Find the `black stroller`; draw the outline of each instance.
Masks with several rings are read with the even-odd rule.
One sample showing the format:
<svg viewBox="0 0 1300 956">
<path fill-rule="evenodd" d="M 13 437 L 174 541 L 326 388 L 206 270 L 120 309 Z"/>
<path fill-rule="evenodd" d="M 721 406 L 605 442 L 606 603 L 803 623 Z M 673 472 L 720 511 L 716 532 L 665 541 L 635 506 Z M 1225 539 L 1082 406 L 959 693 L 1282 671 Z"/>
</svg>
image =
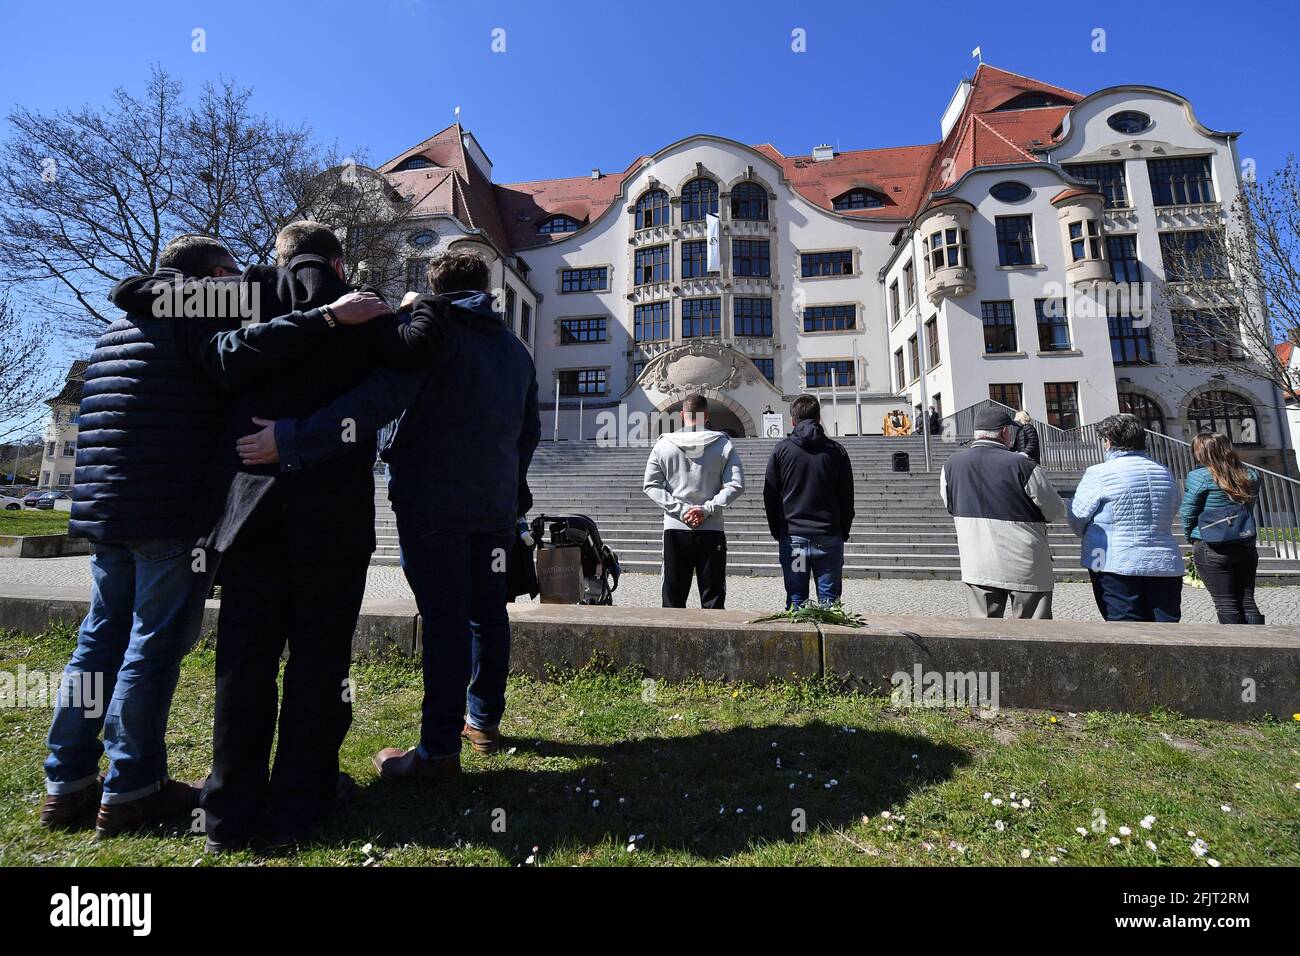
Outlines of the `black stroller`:
<svg viewBox="0 0 1300 956">
<path fill-rule="evenodd" d="M 537 547 L 539 577 L 543 577 L 542 567 L 550 556 L 545 552 L 564 547 L 579 549 L 581 579 L 575 601 L 564 602 L 592 605 L 613 605 L 613 592 L 617 589 L 621 568 L 617 556 L 602 540 L 595 522 L 585 515 L 549 516 L 542 514 L 532 520 L 530 530 Z"/>
</svg>

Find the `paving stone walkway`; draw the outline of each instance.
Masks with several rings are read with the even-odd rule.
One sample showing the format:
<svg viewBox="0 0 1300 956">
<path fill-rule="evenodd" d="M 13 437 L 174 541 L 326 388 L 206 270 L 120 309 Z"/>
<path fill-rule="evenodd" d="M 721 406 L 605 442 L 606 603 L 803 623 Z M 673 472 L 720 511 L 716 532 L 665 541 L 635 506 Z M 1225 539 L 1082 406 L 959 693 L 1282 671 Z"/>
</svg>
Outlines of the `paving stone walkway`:
<svg viewBox="0 0 1300 956">
<path fill-rule="evenodd" d="M 924 616 L 965 617 L 965 590 L 959 581 L 851 579 L 845 581 L 844 604 L 852 610 Z M 0 583 L 90 588 L 89 559 L 82 557 L 39 559 L 0 558 Z M 784 598 L 779 578 L 735 576 L 728 581 L 728 607 L 738 609 L 773 610 L 780 608 Z M 1099 620 L 1089 584 L 1063 583 L 1055 586 L 1054 617 L 1063 620 Z M 1256 597 L 1270 624 L 1300 624 L 1300 586 L 1261 588 Z M 623 576 L 614 601 L 621 606 L 656 607 L 660 605 L 658 575 L 628 574 Z M 375 565 L 370 567 L 366 595 L 368 600 L 413 599 L 399 567 Z M 1211 622 L 1216 620 L 1208 594 L 1202 589 L 1184 588 L 1184 621 Z M 693 591 L 689 603 L 698 607 L 698 595 Z"/>
</svg>

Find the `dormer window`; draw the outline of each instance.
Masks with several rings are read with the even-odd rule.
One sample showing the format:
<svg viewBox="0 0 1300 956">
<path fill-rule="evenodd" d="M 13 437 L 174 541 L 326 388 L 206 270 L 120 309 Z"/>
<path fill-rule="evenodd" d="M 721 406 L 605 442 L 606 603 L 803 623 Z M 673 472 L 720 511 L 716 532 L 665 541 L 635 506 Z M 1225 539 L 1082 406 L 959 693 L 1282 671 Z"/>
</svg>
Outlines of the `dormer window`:
<svg viewBox="0 0 1300 956">
<path fill-rule="evenodd" d="M 833 208 L 838 211 L 877 208 L 884 206 L 885 202 L 884 197 L 878 193 L 864 188 L 855 188 L 834 198 L 833 203 Z"/>
<path fill-rule="evenodd" d="M 1074 105 L 1068 100 L 1054 94 L 1043 92 L 1025 92 L 1014 97 L 995 108 L 993 112 L 1068 106 Z"/>
<path fill-rule="evenodd" d="M 394 168 L 393 172 L 402 172 L 430 168 L 436 168 L 436 164 L 426 157 L 418 154 L 407 159 Z"/>
<path fill-rule="evenodd" d="M 582 225 L 575 219 L 566 215 L 554 215 L 542 221 L 538 227 L 539 234 L 557 234 L 576 232 Z"/>
</svg>

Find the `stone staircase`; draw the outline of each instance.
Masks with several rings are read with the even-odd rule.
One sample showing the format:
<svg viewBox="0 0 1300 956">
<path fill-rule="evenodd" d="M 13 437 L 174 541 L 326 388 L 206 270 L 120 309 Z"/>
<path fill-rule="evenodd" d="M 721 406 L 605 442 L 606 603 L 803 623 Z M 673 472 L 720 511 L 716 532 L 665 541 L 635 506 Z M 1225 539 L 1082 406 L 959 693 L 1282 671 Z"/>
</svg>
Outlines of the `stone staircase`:
<svg viewBox="0 0 1300 956">
<path fill-rule="evenodd" d="M 960 579 L 955 524 L 944 508 L 938 490 L 939 468 L 960 445 L 936 440 L 931 446 L 932 473 L 925 473 L 923 439 L 866 436 L 841 438 L 854 464 L 856 520 L 845 554 L 846 577 L 921 579 Z M 592 441 L 541 442 L 528 477 L 535 501 L 531 516 L 582 513 L 596 521 L 605 542 L 618 554 L 625 572 L 659 573 L 662 556 L 662 514 L 640 490 L 648 448 L 601 448 Z M 726 511 L 729 574 L 780 575 L 776 544 L 768 532 L 762 503 L 762 481 L 775 439 L 738 439 L 748 490 Z M 1079 542 L 1066 523 L 1050 525 L 1049 532 L 1057 580 L 1087 580 L 1087 575 L 1079 565 Z M 397 534 L 382 475 L 376 475 L 377 547 L 374 562 L 392 564 L 398 560 Z M 1300 566 L 1277 557 L 1274 549 L 1261 546 L 1260 583 L 1300 583 Z M 1072 493 L 1079 473 L 1054 473 L 1053 482 L 1063 495 Z M 911 472 L 892 472 L 893 453 L 908 452 Z"/>
</svg>

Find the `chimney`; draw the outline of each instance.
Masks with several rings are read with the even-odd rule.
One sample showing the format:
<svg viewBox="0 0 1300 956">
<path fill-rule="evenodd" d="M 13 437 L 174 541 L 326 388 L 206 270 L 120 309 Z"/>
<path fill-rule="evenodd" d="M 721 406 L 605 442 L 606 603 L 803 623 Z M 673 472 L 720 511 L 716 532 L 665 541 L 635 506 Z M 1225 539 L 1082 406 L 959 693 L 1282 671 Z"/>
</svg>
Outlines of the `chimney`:
<svg viewBox="0 0 1300 956">
<path fill-rule="evenodd" d="M 591 180 L 599 180 L 602 176 L 601 172 L 599 168 L 593 168 L 591 172 Z"/>
<path fill-rule="evenodd" d="M 812 156 L 815 162 L 829 161 L 834 158 L 835 153 L 833 147 L 828 144 L 821 144 L 813 148 Z"/>
</svg>

